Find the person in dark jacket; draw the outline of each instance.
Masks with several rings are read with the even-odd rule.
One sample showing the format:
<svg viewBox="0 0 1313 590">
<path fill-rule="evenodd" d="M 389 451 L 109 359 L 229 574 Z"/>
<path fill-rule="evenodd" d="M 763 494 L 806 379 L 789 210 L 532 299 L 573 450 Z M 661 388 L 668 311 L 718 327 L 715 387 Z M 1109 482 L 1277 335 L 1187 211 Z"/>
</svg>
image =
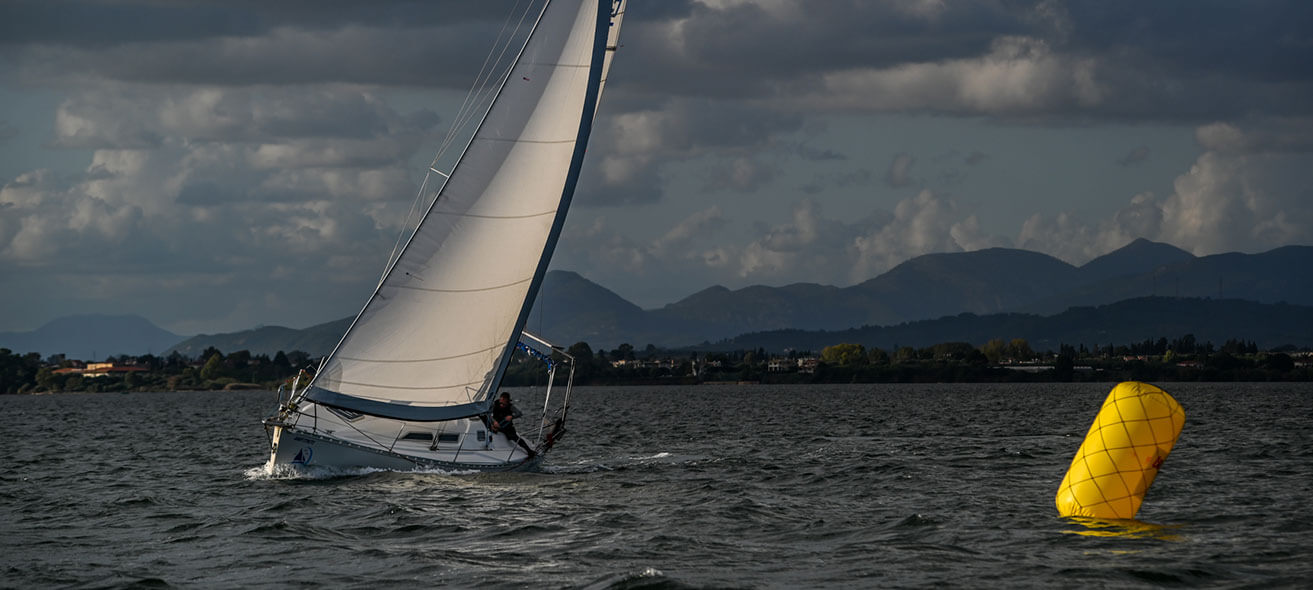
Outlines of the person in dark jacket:
<svg viewBox="0 0 1313 590">
<path fill-rule="evenodd" d="M 502 392 L 492 407 L 492 419 L 490 427 L 492 431 L 502 433 L 509 441 L 517 443 L 532 457 L 538 454 L 517 434 L 513 420 L 522 416 L 522 412 L 512 404 L 509 393 Z"/>
</svg>

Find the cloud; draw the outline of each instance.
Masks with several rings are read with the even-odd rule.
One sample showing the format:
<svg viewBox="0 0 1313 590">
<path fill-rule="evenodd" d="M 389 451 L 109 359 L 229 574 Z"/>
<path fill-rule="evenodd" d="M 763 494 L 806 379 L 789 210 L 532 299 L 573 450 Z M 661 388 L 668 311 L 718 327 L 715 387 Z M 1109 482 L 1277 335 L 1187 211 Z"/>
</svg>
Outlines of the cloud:
<svg viewBox="0 0 1313 590">
<path fill-rule="evenodd" d="M 856 259 L 848 276 L 849 281 L 856 282 L 876 276 L 908 258 L 928 253 L 967 251 L 1006 244 L 1001 239 L 983 234 L 976 216 L 965 211 L 952 199 L 924 189 L 913 197 L 899 202 L 890 221 L 856 238 Z"/>
<path fill-rule="evenodd" d="M 331 86 L 293 89 L 287 88 L 163 87 L 110 84 L 77 93 L 62 102 L 56 111 L 54 144 L 61 147 L 90 148 L 148 148 L 158 146 L 165 137 L 185 138 L 191 142 L 255 143 L 316 140 L 363 141 L 397 137 L 412 142 L 408 149 L 437 123 L 436 117 L 424 110 L 408 116 L 398 113 L 366 89 L 355 86 Z M 370 152 L 384 147 L 375 144 Z"/>
<path fill-rule="evenodd" d="M 667 258 L 673 254 L 675 257 L 690 258 L 704 257 L 703 253 L 688 249 L 700 239 L 713 236 L 723 228 L 727 222 L 720 206 L 713 206 L 704 210 L 696 212 L 682 220 L 662 236 L 653 242 L 648 250 L 650 256 L 658 258 Z"/>
<path fill-rule="evenodd" d="M 734 249 L 739 278 L 744 281 L 804 280 L 826 284 L 849 285 L 872 278 L 911 257 L 929 253 L 964 251 L 990 247 L 1010 245 L 1005 239 L 982 233 L 975 215 L 963 209 L 951 198 L 926 190 L 898 203 L 893 211 L 873 210 L 865 217 L 848 222 L 825 217 L 820 202 L 809 198 L 795 206 L 790 223 L 761 229 L 757 238 L 740 248 Z"/>
<path fill-rule="evenodd" d="M 1299 184 L 1290 181 L 1299 178 L 1310 163 L 1310 158 L 1294 154 L 1266 154 L 1251 156 L 1234 156 L 1207 151 L 1195 163 L 1189 172 L 1178 177 L 1173 185 L 1175 192 L 1163 202 L 1163 239 L 1201 254 L 1236 250 L 1247 251 L 1264 250 L 1291 243 L 1313 243 L 1313 207 L 1309 204 L 1313 191 L 1306 187 L 1291 190 Z"/>
<path fill-rule="evenodd" d="M 630 7 L 634 17 L 626 25 L 627 45 L 643 48 L 626 55 L 630 69 L 643 75 L 623 80 L 631 91 L 689 97 L 748 98 L 760 103 L 815 112 L 907 112 L 1025 119 L 1146 120 L 1201 123 L 1243 117 L 1255 112 L 1294 115 L 1313 113 L 1313 44 L 1307 43 L 1307 31 L 1313 28 L 1313 14 L 1298 0 L 1265 3 L 1262 13 L 1276 18 L 1245 18 L 1224 2 L 1195 5 L 1187 19 L 1172 5 L 1145 7 L 1124 3 L 869 2 L 821 3 L 790 0 L 764 2 L 702 2 L 663 14 L 644 14 L 645 5 Z M 788 39 L 787 43 L 762 43 L 763 39 Z"/>
<path fill-rule="evenodd" d="M 705 190 L 751 191 L 774 178 L 774 167 L 751 155 L 772 152 L 797 155 L 797 143 L 782 141 L 779 137 L 799 131 L 802 121 L 800 115 L 733 105 L 718 101 L 671 99 L 654 108 L 616 114 L 599 121 L 590 140 L 590 152 L 601 157 L 588 162 L 593 171 L 581 183 L 577 203 L 586 206 L 637 204 L 657 201 L 664 195 L 666 180 L 661 168 L 677 163 L 696 161 L 703 166 Z"/>
<path fill-rule="evenodd" d="M 467 88 L 513 7 L 495 2 L 379 2 L 365 8 L 344 3 L 327 6 L 320 3 L 289 2 L 270 5 L 237 2 L 224 4 L 63 2 L 58 4 L 18 0 L 0 28 L 0 50 L 17 64 L 16 74 L 30 83 L 53 84 L 72 79 L 127 82 L 214 85 L 292 85 L 345 83 Z M 512 22 L 535 4 L 521 5 Z"/>
<path fill-rule="evenodd" d="M 1237 123 L 1218 122 L 1199 127 L 1196 131 L 1196 141 L 1207 151 L 1230 155 L 1270 153 L 1299 153 L 1313 151 L 1313 117 L 1296 118 L 1268 118 Z"/>
<path fill-rule="evenodd" d="M 143 302 L 173 298 L 154 307 L 157 321 L 204 327 L 227 318 L 261 316 L 260 310 L 284 310 L 287 322 L 303 325 L 343 315 L 376 277 L 400 227 L 405 201 L 417 194 L 409 161 L 417 151 L 428 152 L 429 129 L 414 122 L 435 122 L 427 113 L 402 114 L 360 87 L 274 88 L 111 86 L 100 92 L 80 92 L 62 102 L 56 112 L 53 145 L 90 150 L 90 163 L 77 175 L 38 170 L 21 174 L 0 188 L 0 274 L 46 277 L 38 281 L 47 291 L 76 278 L 98 289 L 98 297 Z M 278 279 L 295 280 L 297 289 L 268 290 Z M 252 300 L 235 299 L 233 292 L 248 292 Z M 12 291 L 8 301 L 26 297 Z M 212 279 L 194 280 L 198 271 Z"/>
<path fill-rule="evenodd" d="M 594 213 L 581 227 L 568 226 L 561 255 L 626 282 L 640 273 L 668 292 L 697 282 L 806 280 L 842 284 L 865 279 L 914 254 L 1016 244 L 1083 261 L 1140 236 L 1174 242 L 1199 253 L 1310 242 L 1308 160 L 1313 134 L 1313 13 L 1303 3 L 1275 0 L 1248 14 L 1222 2 L 1194 5 L 1187 19 L 1171 4 L 1028 2 L 805 2 L 801 0 L 674 0 L 630 5 L 624 43 L 596 124 L 572 219 Z M 75 170 L 22 170 L 0 188 L 0 273 L 63 286 L 86 285 L 124 301 L 187 300 L 203 312 L 193 327 L 259 315 L 260 307 L 288 312 L 292 318 L 327 319 L 359 303 L 333 286 L 372 284 L 415 188 L 415 164 L 435 142 L 436 115 L 406 106 L 469 85 L 513 3 L 499 2 L 127 2 L 11 0 L 0 23 L 0 78 L 8 90 L 48 94 L 54 109 L 49 147 L 67 150 L 51 161 L 87 157 Z M 1032 126 L 1143 122 L 1194 126 L 1202 153 L 1166 192 L 1136 194 L 1114 215 L 1090 223 L 1073 214 L 1030 217 L 1013 241 L 987 235 L 967 203 L 980 202 L 956 167 L 979 165 L 989 157 L 980 151 L 918 161 L 906 153 L 884 166 L 858 158 L 862 150 L 815 144 L 814 130 L 872 113 L 926 114 Z M 683 187 L 708 193 L 764 194 L 787 183 L 814 197 L 795 203 L 786 222 L 762 224 L 707 203 L 667 228 L 638 232 L 611 205 L 648 205 L 668 197 L 677 174 Z M 929 182 L 967 194 L 920 191 L 891 209 L 827 218 L 826 190 L 871 185 L 882 179 L 895 188 Z M 1141 145 L 1118 160 L 1124 165 L 1160 166 L 1166 158 Z M 16 112 L 0 125 L 2 147 L 14 147 Z M 297 285 L 286 291 L 266 288 L 274 280 Z"/>
<path fill-rule="evenodd" d="M 1261 121 L 1248 128 L 1233 124 L 1208 124 L 1197 129 L 1197 139 L 1207 150 L 1196 159 L 1189 170 L 1175 177 L 1172 193 L 1161 199 L 1149 192 L 1136 195 L 1110 219 L 1097 222 L 1083 222 L 1066 213 L 1053 217 L 1035 215 L 1026 221 L 1017 239 L 1017 247 L 1046 252 L 1078 265 L 1141 237 L 1173 244 L 1199 255 L 1236 251 L 1258 252 L 1289 244 L 1313 244 L 1313 190 L 1308 189 L 1306 172 L 1313 163 L 1306 137 L 1284 131 L 1309 124 L 1306 120 L 1281 122 Z"/>
<path fill-rule="evenodd" d="M 703 187 L 703 191 L 713 191 L 728 190 L 745 193 L 753 192 L 772 181 L 775 175 L 775 166 L 764 164 L 754 158 L 744 157 L 735 157 L 726 162 L 714 164 L 707 175 L 707 181 Z"/>
<path fill-rule="evenodd" d="M 1028 116 L 1095 107 L 1103 101 L 1108 90 L 1097 79 L 1097 61 L 1055 53 L 1046 41 L 1030 37 L 999 37 L 984 56 L 933 62 L 909 63 L 883 68 L 863 67 L 830 71 L 822 75 L 820 87 L 796 100 L 800 107 L 855 112 L 923 111 L 968 115 Z"/>
<path fill-rule="evenodd" d="M 708 254 L 701 247 L 708 239 L 716 236 L 728 223 L 720 206 L 713 206 L 685 217 L 654 240 L 644 244 L 610 228 L 604 216 L 595 217 L 586 227 L 567 226 L 561 247 L 566 266 L 603 267 L 619 268 L 629 273 L 659 275 L 687 267 L 688 262 L 705 260 Z"/>
</svg>

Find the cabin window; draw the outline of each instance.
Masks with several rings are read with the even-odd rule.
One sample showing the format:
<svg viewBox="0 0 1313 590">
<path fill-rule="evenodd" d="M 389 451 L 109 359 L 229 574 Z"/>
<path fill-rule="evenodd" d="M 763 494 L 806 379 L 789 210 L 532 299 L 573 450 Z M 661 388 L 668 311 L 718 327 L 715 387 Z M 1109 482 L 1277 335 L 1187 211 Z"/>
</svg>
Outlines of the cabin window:
<svg viewBox="0 0 1313 590">
<path fill-rule="evenodd" d="M 438 434 L 438 443 L 455 443 L 459 442 L 460 436 L 458 433 L 450 433 L 446 434 Z"/>
<path fill-rule="evenodd" d="M 329 406 L 325 406 L 330 412 L 349 422 L 356 420 L 363 416 L 362 413 L 335 407 Z"/>
<path fill-rule="evenodd" d="M 478 431 L 477 432 L 477 440 L 481 442 L 485 440 L 485 431 L 481 430 L 480 430 Z"/>
<path fill-rule="evenodd" d="M 408 432 L 402 436 L 401 440 L 428 441 L 433 441 L 433 433 L 429 432 Z"/>
</svg>

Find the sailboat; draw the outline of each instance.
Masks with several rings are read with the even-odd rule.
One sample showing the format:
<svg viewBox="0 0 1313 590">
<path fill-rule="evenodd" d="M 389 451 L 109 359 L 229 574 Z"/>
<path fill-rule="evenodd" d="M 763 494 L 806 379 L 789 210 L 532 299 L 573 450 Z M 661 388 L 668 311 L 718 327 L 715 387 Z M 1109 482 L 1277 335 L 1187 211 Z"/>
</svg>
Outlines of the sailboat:
<svg viewBox="0 0 1313 590">
<path fill-rule="evenodd" d="M 493 79 L 494 96 L 456 162 L 446 172 L 430 164 L 421 194 L 433 179 L 436 193 L 402 247 L 391 258 L 373 293 L 334 349 L 311 376 L 294 380 L 286 391 L 280 389 L 278 410 L 264 421 L 270 444 L 268 471 L 353 468 L 505 471 L 534 469 L 564 433 L 573 378 L 573 359 L 560 347 L 524 329 L 562 228 L 583 160 L 601 89 L 617 43 L 624 1 L 545 0 L 513 61 Z M 489 413 L 516 350 L 542 361 L 549 377 L 538 424 L 515 423 L 523 446 L 492 430 Z M 565 393 L 553 399 L 553 385 L 564 370 Z"/>
</svg>

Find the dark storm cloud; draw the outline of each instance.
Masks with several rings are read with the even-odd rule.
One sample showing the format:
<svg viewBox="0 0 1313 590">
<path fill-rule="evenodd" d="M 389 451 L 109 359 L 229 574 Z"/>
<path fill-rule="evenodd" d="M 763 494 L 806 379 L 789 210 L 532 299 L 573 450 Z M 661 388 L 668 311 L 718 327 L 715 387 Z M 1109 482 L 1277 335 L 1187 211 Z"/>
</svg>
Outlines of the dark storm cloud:
<svg viewBox="0 0 1313 590">
<path fill-rule="evenodd" d="M 468 87 L 506 22 L 514 23 L 525 15 L 530 23 L 540 2 L 290 2 L 118 2 L 21 0 L 0 6 L 0 61 L 14 61 L 22 78 L 37 85 L 73 75 L 133 82 L 238 85 L 268 84 L 285 85 L 340 82 L 391 85 Z"/>
<path fill-rule="evenodd" d="M 128 43 L 193 40 L 217 37 L 249 37 L 263 35 L 278 27 L 329 29 L 350 25 L 402 28 L 501 22 L 513 5 L 509 2 L 485 1 L 471 2 L 426 2 L 411 0 L 378 0 L 367 2 L 352 0 L 280 0 L 273 2 L 261 0 L 173 0 L 166 2 L 147 0 L 106 2 L 102 0 L 7 0 L 0 7 L 0 44 L 42 43 L 97 47 Z"/>
<path fill-rule="evenodd" d="M 1149 119 L 1191 124 L 1261 112 L 1291 115 L 1313 112 L 1313 8 L 1301 1 L 1221 2 L 924 2 L 854 2 L 733 3 L 723 6 L 694 5 L 686 15 L 674 10 L 665 18 L 634 18 L 626 23 L 627 69 L 616 75 L 624 91 L 747 99 L 781 103 L 781 108 L 1006 116 L 1011 119 L 1048 120 L 1058 118 L 1133 120 Z M 835 83 L 837 76 L 856 77 L 856 83 Z M 641 1 L 630 12 L 640 14 Z"/>
<path fill-rule="evenodd" d="M 946 13 L 931 17 L 914 13 L 894 3 L 854 1 L 841 2 L 805 2 L 792 6 L 788 14 L 777 14 L 747 3 L 719 10 L 698 3 L 688 11 L 667 11 L 665 19 L 679 19 L 679 27 L 672 29 L 672 22 L 644 12 L 654 3 L 635 2 L 628 12 L 625 45 L 632 49 L 628 66 L 643 76 L 629 76 L 628 83 L 647 91 L 708 96 L 737 97 L 770 94 L 783 82 L 806 80 L 826 71 L 861 66 L 890 66 L 906 62 L 944 59 L 974 55 L 986 50 L 995 35 L 1020 34 L 1035 29 L 993 2 L 955 3 Z"/>
<path fill-rule="evenodd" d="M 1144 2 L 1128 0 L 1073 2 L 1066 7 L 1072 23 L 1070 45 L 1073 50 L 1085 53 L 1119 55 L 1128 63 L 1138 63 L 1138 67 L 1168 73 L 1175 77 L 1213 76 L 1217 75 L 1266 82 L 1309 82 L 1313 76 L 1313 6 L 1303 0 L 1261 0 L 1242 2 L 1223 0 L 1202 0 L 1190 2 Z"/>
<path fill-rule="evenodd" d="M 622 55 L 626 67 L 616 70 L 611 113 L 652 108 L 671 95 L 783 102 L 810 94 L 854 93 L 858 96 L 806 101 L 796 108 L 883 111 L 917 110 L 953 114 L 1002 114 L 1013 118 L 1067 116 L 1200 122 L 1254 112 L 1291 115 L 1311 112 L 1313 105 L 1313 10 L 1304 2 L 1075 2 L 1034 1 L 896 2 L 849 1 L 703 4 L 699 2 L 639 0 L 629 5 Z M 16 0 L 0 5 L 0 61 L 13 61 L 26 80 L 36 83 L 76 75 L 136 82 L 236 85 L 341 83 L 466 88 L 514 4 L 510 2 L 388 2 L 123 1 L 119 2 Z M 1002 104 L 981 95 L 982 89 L 1017 83 L 1016 76 L 1028 72 L 1027 101 Z M 903 95 L 884 96 L 893 82 L 835 83 L 834 75 L 857 72 L 897 73 Z M 989 68 L 1007 67 L 1010 75 L 988 76 Z"/>
</svg>

